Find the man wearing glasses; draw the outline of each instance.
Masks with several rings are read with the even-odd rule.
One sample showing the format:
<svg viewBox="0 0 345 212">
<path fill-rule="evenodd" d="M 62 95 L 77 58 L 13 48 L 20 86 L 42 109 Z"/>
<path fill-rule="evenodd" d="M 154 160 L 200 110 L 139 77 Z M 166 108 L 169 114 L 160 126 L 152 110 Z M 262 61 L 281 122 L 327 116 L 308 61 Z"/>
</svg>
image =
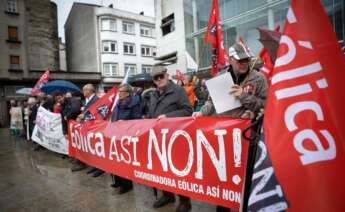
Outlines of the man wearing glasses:
<svg viewBox="0 0 345 212">
<path fill-rule="evenodd" d="M 186 93 L 184 89 L 176 84 L 169 80 L 169 76 L 165 67 L 161 66 L 154 66 L 151 74 L 153 78 L 153 81 L 156 86 L 156 90 L 150 93 L 150 96 L 148 100 L 148 110 L 146 116 L 148 118 L 159 118 L 157 119 L 168 117 L 183 117 L 192 115 L 193 111 Z M 166 204 L 175 202 L 175 198 L 173 193 L 165 191 L 163 191 L 163 195 L 154 203 L 153 208 L 159 208 L 165 206 Z M 190 199 L 187 197 L 179 195 L 180 202 L 178 207 L 177 207 L 176 211 L 181 212 L 190 210 L 191 206 Z"/>
</svg>

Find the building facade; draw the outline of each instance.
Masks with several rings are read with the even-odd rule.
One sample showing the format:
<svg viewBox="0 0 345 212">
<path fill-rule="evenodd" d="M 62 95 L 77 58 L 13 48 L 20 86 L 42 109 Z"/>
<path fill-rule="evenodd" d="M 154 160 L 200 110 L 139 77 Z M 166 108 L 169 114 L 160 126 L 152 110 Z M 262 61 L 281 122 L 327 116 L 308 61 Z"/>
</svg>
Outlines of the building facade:
<svg viewBox="0 0 345 212">
<path fill-rule="evenodd" d="M 66 58 L 66 48 L 65 43 L 63 43 L 61 38 L 59 38 L 59 57 L 60 71 L 67 71 Z"/>
<path fill-rule="evenodd" d="M 155 26 L 153 17 L 149 17 L 142 14 L 137 14 L 108 7 L 79 3 L 74 3 L 65 25 L 66 52 L 67 60 L 67 69 L 72 70 L 95 72 L 101 73 L 102 77 L 102 82 L 99 88 L 106 90 L 121 82 L 126 74 L 136 74 L 146 72 L 150 72 L 155 61 L 156 51 Z"/>
<path fill-rule="evenodd" d="M 6 125 L 8 122 L 8 103 L 10 99 L 20 99 L 25 97 L 16 94 L 16 90 L 23 87 L 32 87 L 43 71 L 50 65 L 56 70 L 59 66 L 58 34 L 57 27 L 57 9 L 56 4 L 46 0 L 4 0 L 0 2 L 0 84 L 0 125 Z"/>
<path fill-rule="evenodd" d="M 163 29 L 164 25 L 164 19 L 173 13 L 174 19 L 174 26 L 172 27 L 176 32 L 172 32 L 179 35 L 174 38 L 175 46 L 164 45 L 174 39 L 168 34 L 164 35 L 163 30 L 157 30 L 157 47 L 158 57 L 162 63 L 170 55 L 174 55 L 171 53 L 178 52 L 173 64 L 167 64 L 174 73 L 176 68 L 185 73 L 188 69 L 188 65 L 184 51 L 188 52 L 197 64 L 199 71 L 206 71 L 210 70 L 211 53 L 209 44 L 205 44 L 204 37 L 208 22 L 212 5 L 212 1 L 208 0 L 180 0 L 172 1 L 156 0 L 156 29 Z M 218 0 L 220 16 L 223 33 L 224 47 L 228 48 L 242 37 L 251 50 L 257 55 L 262 47 L 258 40 L 259 36 L 257 28 L 275 29 L 279 24 L 281 31 L 284 27 L 287 11 L 291 1 L 289 0 Z M 342 42 L 345 34 L 345 2 L 342 0 L 320 0 L 328 15 L 340 42 Z M 171 4 L 176 4 L 172 9 Z M 183 32 L 183 36 L 179 33 Z"/>
<path fill-rule="evenodd" d="M 80 86 L 86 83 L 91 83 L 98 84 L 101 80 L 101 74 L 93 72 L 77 72 L 73 70 L 64 71 L 60 71 L 60 62 L 59 49 L 61 49 L 61 55 L 64 56 L 63 51 L 63 45 L 59 48 L 58 30 L 57 21 L 57 5 L 49 0 L 1 0 L 0 3 L 0 126 L 7 126 L 9 122 L 9 102 L 11 99 L 22 100 L 26 100 L 27 96 L 16 94 L 16 90 L 25 87 L 33 87 L 37 81 L 48 67 L 51 66 L 50 80 L 60 79 L 69 80 Z"/>
</svg>

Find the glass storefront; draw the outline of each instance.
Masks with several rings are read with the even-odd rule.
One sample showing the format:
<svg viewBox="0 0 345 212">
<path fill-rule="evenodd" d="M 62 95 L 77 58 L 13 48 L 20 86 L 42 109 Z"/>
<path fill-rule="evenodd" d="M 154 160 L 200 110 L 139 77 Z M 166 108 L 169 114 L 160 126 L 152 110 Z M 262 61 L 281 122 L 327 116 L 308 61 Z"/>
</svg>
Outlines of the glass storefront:
<svg viewBox="0 0 345 212">
<path fill-rule="evenodd" d="M 290 4 L 290 0 L 218 0 L 219 5 L 220 17 L 222 25 L 224 45 L 227 49 L 241 36 L 252 51 L 257 55 L 262 47 L 261 43 L 258 41 L 259 35 L 257 28 L 274 28 L 279 25 L 283 29 L 288 8 Z M 186 39 L 186 49 L 199 65 L 199 69 L 210 67 L 210 46 L 204 43 L 204 37 L 210 13 L 212 0 L 184 0 L 184 12 Z M 321 0 L 324 7 L 327 12 L 339 40 L 343 40 L 345 33 L 344 27 L 345 11 L 344 0 Z"/>
</svg>

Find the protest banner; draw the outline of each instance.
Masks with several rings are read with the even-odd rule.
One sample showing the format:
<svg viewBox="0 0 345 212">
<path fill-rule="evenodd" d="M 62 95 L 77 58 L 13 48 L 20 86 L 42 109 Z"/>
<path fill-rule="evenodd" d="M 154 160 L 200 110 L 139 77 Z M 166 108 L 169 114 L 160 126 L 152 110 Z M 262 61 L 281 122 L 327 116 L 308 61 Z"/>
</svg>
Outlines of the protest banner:
<svg viewBox="0 0 345 212">
<path fill-rule="evenodd" d="M 61 114 L 51 112 L 47 110 L 40 106 L 37 113 L 36 122 L 32 136 L 32 140 L 44 147 L 52 151 L 62 154 L 68 154 L 68 140 L 64 137 L 62 129 Z"/>
<path fill-rule="evenodd" d="M 69 122 L 69 155 L 78 159 L 89 165 L 128 179 L 147 185 L 211 203 L 235 209 L 239 209 L 242 196 L 242 189 L 247 158 L 248 144 L 242 137 L 242 132 L 249 124 L 251 120 L 233 119 L 226 117 L 202 117 L 198 118 L 187 117 L 183 118 L 150 119 L 112 122 L 99 120 L 91 121 L 80 124 L 73 121 Z"/>
</svg>

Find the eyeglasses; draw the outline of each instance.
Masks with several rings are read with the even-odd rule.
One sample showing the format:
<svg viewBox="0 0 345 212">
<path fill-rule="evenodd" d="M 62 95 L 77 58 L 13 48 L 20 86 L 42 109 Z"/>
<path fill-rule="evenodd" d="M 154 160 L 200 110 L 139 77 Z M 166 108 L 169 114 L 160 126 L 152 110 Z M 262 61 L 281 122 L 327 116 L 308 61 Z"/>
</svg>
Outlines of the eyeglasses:
<svg viewBox="0 0 345 212">
<path fill-rule="evenodd" d="M 129 91 L 125 90 L 119 90 L 120 93 L 127 93 Z"/>
<path fill-rule="evenodd" d="M 165 74 L 160 74 L 153 77 L 154 82 L 155 81 L 157 81 L 165 78 Z"/>
</svg>

